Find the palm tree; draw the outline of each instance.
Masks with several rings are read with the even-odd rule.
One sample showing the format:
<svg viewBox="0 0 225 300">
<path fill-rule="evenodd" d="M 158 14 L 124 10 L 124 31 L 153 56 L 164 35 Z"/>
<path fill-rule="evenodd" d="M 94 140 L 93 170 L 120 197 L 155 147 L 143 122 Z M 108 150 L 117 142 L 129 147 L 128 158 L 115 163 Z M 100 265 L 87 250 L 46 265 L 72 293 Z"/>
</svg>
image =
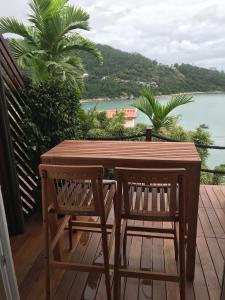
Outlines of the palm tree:
<svg viewBox="0 0 225 300">
<path fill-rule="evenodd" d="M 192 96 L 184 95 L 184 94 L 173 96 L 172 97 L 166 104 L 161 104 L 158 100 L 154 95 L 150 88 L 147 87 L 142 90 L 142 95 L 134 102 L 133 106 L 140 110 L 141 111 L 148 116 L 152 124 L 154 132 L 158 132 L 161 128 L 168 128 L 174 124 L 174 119 L 175 121 L 177 117 L 169 115 L 172 110 L 179 106 L 192 102 Z"/>
<path fill-rule="evenodd" d="M 32 0 L 29 4 L 31 11 L 28 20 L 31 24 L 27 26 L 13 18 L 0 18 L 0 32 L 5 33 L 10 33 L 18 35 L 24 39 L 10 39 L 9 43 L 13 53 L 19 65 L 24 69 L 31 71 L 32 79 L 36 83 L 47 79 L 51 76 L 59 78 L 81 88 L 83 80 L 84 67 L 78 55 L 80 51 L 87 51 L 96 57 L 101 64 L 102 62 L 102 57 L 100 52 L 94 43 L 87 39 L 82 37 L 78 32 L 74 32 L 75 29 L 89 30 L 88 20 L 89 16 L 85 11 L 81 9 L 68 4 L 68 0 Z"/>
</svg>

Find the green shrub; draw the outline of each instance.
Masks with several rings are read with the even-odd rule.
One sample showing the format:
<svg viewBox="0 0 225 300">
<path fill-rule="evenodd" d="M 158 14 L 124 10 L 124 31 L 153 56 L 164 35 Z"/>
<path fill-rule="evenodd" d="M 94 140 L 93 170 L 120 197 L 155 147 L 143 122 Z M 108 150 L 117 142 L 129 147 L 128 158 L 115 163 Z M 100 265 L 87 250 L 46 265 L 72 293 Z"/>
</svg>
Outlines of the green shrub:
<svg viewBox="0 0 225 300">
<path fill-rule="evenodd" d="M 219 174 L 213 174 L 212 180 L 212 184 L 214 185 L 218 185 L 225 184 L 225 175 Z M 221 164 L 221 165 L 215 167 L 215 170 L 225 171 L 225 164 Z"/>
<path fill-rule="evenodd" d="M 73 89 L 69 88 L 66 84 L 58 81 L 51 81 L 43 83 L 37 85 L 33 85 L 28 82 L 21 92 L 26 104 L 23 108 L 25 117 L 21 125 L 25 134 L 25 138 L 24 142 L 27 144 L 29 156 L 31 160 L 32 168 L 38 172 L 37 168 L 40 162 L 40 155 L 57 144 L 66 139 L 79 138 L 81 134 L 79 117 L 78 113 L 80 109 L 80 104 L 79 102 L 80 94 Z"/>
</svg>

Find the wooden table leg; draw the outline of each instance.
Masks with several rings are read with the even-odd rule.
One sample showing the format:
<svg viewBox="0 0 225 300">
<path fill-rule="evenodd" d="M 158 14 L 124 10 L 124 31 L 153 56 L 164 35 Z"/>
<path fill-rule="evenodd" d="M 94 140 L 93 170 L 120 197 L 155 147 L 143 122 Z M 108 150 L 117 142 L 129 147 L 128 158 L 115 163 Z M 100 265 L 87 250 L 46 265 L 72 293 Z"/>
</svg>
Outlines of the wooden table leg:
<svg viewBox="0 0 225 300">
<path fill-rule="evenodd" d="M 194 278 L 195 267 L 196 245 L 197 228 L 198 208 L 199 199 L 200 177 L 200 164 L 194 166 L 190 169 L 187 187 L 187 189 L 189 196 L 187 200 L 188 200 L 188 214 L 187 218 L 188 222 L 188 232 L 187 247 L 186 270 L 186 276 L 188 280 L 193 280 Z"/>
</svg>

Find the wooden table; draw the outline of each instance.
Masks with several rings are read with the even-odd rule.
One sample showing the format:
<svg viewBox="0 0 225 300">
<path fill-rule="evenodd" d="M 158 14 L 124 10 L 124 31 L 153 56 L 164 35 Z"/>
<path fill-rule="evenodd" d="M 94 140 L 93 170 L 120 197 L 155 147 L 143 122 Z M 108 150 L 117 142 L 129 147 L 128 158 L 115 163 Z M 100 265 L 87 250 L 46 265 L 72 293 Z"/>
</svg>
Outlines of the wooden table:
<svg viewBox="0 0 225 300">
<path fill-rule="evenodd" d="M 188 228 L 187 251 L 187 257 L 186 268 L 187 278 L 191 280 L 194 278 L 195 261 L 198 205 L 199 197 L 200 176 L 201 160 L 193 143 L 179 142 L 161 142 L 117 141 L 88 141 L 66 140 L 41 156 L 42 163 L 51 164 L 82 165 L 92 165 L 97 164 L 102 165 L 106 168 L 123 167 L 167 168 L 177 168 L 181 167 L 187 169 L 187 182 L 186 186 L 187 204 L 187 220 Z"/>
</svg>

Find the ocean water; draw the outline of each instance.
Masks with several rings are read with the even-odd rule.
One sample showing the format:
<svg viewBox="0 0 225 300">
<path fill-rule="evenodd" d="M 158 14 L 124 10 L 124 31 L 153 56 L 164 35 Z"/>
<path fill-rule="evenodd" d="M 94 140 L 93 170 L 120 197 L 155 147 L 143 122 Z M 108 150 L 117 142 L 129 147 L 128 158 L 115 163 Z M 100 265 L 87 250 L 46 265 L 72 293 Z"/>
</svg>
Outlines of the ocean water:
<svg viewBox="0 0 225 300">
<path fill-rule="evenodd" d="M 173 111 L 173 114 L 176 114 L 180 115 L 180 119 L 178 123 L 186 129 L 193 130 L 201 124 L 206 124 L 208 127 L 214 141 L 215 145 L 225 146 L 225 93 L 204 93 L 202 94 L 193 94 L 193 98 L 194 102 L 183 106 L 179 107 Z M 129 100 L 114 99 L 109 101 L 99 101 L 96 103 L 95 101 L 87 102 L 83 103 L 82 105 L 85 110 L 91 109 L 97 105 L 96 110 L 116 109 L 127 108 L 131 107 L 133 101 Z M 225 150 L 210 150 L 210 155 L 208 159 L 208 164 L 211 168 L 220 164 L 225 164 Z M 149 120 L 142 112 L 138 111 L 137 116 L 135 123 L 139 123 L 150 124 Z M 164 102 L 169 100 L 170 96 L 159 96 L 160 101 Z"/>
</svg>

